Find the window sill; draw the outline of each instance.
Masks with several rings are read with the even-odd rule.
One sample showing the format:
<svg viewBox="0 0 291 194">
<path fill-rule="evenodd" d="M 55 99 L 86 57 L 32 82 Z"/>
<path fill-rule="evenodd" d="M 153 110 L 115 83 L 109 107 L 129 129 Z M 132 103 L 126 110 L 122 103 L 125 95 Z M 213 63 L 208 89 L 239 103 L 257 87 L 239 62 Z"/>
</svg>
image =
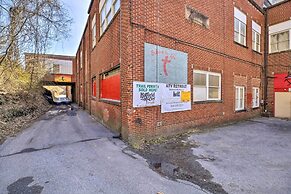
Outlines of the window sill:
<svg viewBox="0 0 291 194">
<path fill-rule="evenodd" d="M 278 54 L 286 52 L 291 52 L 291 49 L 287 49 L 289 50 L 278 51 L 267 53 L 270 55 L 274 54 Z"/>
<path fill-rule="evenodd" d="M 247 46 L 242 44 L 235 41 L 233 42 L 238 45 L 247 49 L 249 48 Z"/>
<path fill-rule="evenodd" d="M 109 104 L 120 106 L 121 104 L 121 102 L 117 100 L 105 99 L 99 99 L 99 102 L 103 102 Z"/>
<path fill-rule="evenodd" d="M 195 101 L 191 104 L 204 104 L 217 103 L 223 103 L 223 100 L 208 100 L 206 101 Z"/>
<path fill-rule="evenodd" d="M 241 109 L 243 110 L 235 110 L 235 113 L 239 113 L 246 112 L 248 111 L 245 109 Z"/>
</svg>

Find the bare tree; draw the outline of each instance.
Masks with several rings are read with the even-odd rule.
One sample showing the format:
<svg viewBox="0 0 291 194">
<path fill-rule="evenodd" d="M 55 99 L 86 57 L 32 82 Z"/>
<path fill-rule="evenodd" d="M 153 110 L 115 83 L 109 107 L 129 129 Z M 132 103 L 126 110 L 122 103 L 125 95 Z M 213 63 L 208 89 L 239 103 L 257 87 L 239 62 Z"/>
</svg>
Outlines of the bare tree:
<svg viewBox="0 0 291 194">
<path fill-rule="evenodd" d="M 0 77 L 3 85 L 13 77 L 15 77 L 14 73 L 16 73 L 15 69 L 24 67 L 23 66 L 24 59 L 22 54 L 26 52 L 35 53 L 36 60 L 39 54 L 44 54 L 51 44 L 69 36 L 69 32 L 72 21 L 65 7 L 60 0 L 0 0 Z M 26 68 L 30 75 L 30 88 L 33 81 L 33 79 L 38 71 L 35 69 L 43 66 L 36 63 L 29 68 Z"/>
</svg>

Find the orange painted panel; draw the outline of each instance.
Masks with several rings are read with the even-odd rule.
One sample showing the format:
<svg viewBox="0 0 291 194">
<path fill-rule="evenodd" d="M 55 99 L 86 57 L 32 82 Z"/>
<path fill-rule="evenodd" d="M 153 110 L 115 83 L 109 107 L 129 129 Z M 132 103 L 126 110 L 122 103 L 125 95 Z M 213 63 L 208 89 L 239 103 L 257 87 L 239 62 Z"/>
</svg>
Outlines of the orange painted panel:
<svg viewBox="0 0 291 194">
<path fill-rule="evenodd" d="M 101 83 L 101 95 L 100 97 L 104 99 L 119 100 L 120 100 L 120 73 L 114 75 L 102 80 Z"/>
</svg>

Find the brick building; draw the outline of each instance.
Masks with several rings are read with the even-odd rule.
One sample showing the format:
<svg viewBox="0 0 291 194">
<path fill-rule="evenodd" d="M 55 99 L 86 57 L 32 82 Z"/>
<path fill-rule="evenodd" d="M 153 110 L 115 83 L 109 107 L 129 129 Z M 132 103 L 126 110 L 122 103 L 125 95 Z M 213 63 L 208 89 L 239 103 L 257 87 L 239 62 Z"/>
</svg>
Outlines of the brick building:
<svg viewBox="0 0 291 194">
<path fill-rule="evenodd" d="M 265 49 L 268 45 L 265 38 L 267 22 L 272 20 L 266 19 L 267 11 L 270 18 L 274 6 L 269 12 L 264 7 L 268 6 L 269 2 L 260 0 L 242 0 L 200 1 L 192 0 L 178 1 L 156 0 L 145 1 L 139 0 L 92 0 L 88 11 L 89 17 L 76 57 L 77 75 L 77 102 L 87 110 L 96 118 L 107 126 L 121 133 L 122 137 L 130 142 L 159 135 L 166 135 L 179 132 L 198 125 L 209 125 L 239 120 L 259 116 L 267 104 L 260 101 L 266 98 L 265 93 L 266 67 L 268 55 Z M 289 0 L 281 4 L 290 4 Z"/>
<path fill-rule="evenodd" d="M 279 3 L 272 6 L 267 9 L 267 16 L 269 32 L 266 37 L 269 39 L 269 53 L 267 63 L 267 74 L 268 78 L 267 83 L 268 83 L 267 88 L 268 105 L 267 107 L 272 116 L 283 117 L 291 118 L 291 55 L 291 1 L 283 1 Z"/>
</svg>

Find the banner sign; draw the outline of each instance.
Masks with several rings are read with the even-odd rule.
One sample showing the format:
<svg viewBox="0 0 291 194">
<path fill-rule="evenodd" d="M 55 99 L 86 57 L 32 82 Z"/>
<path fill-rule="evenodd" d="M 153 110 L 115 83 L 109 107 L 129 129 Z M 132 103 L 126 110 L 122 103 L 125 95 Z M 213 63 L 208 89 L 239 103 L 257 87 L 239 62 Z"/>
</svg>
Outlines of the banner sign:
<svg viewBox="0 0 291 194">
<path fill-rule="evenodd" d="M 191 110 L 191 86 L 186 84 L 165 84 L 163 88 L 163 96 L 161 106 L 161 111 L 162 113 L 173 112 L 184 111 Z"/>
<path fill-rule="evenodd" d="M 162 87 L 163 84 L 158 83 L 140 82 L 133 82 L 133 107 L 143 107 L 156 106 L 161 105 Z"/>
<path fill-rule="evenodd" d="M 274 85 L 274 91 L 277 92 L 289 92 L 289 91 L 291 88 L 291 74 L 289 71 L 288 73 L 280 74 L 275 74 Z"/>
<path fill-rule="evenodd" d="M 169 83 L 177 83 L 186 84 L 188 83 L 187 79 L 188 75 L 188 54 L 180 51 L 167 48 L 152 44 L 146 43 L 144 45 L 144 60 L 145 80 L 146 82 Z"/>
<path fill-rule="evenodd" d="M 72 82 L 72 78 L 71 75 L 55 75 L 54 80 L 56 82 Z"/>
</svg>

